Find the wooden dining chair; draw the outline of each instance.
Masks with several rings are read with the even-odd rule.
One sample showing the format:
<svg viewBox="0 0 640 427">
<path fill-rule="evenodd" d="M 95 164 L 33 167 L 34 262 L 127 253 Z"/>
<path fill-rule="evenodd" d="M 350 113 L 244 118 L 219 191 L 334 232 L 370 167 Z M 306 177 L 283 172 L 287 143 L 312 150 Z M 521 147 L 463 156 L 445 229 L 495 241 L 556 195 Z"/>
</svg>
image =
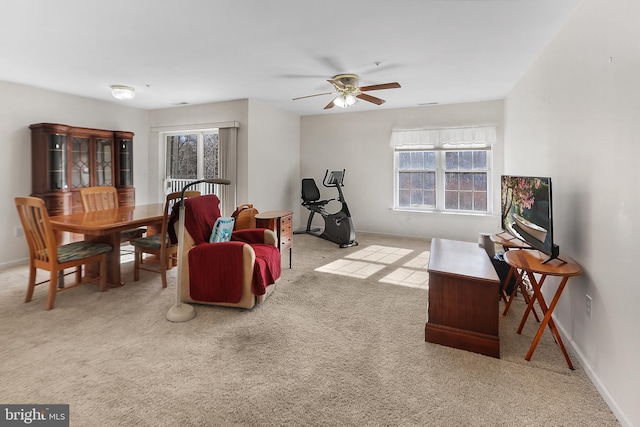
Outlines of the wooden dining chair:
<svg viewBox="0 0 640 427">
<path fill-rule="evenodd" d="M 96 186 L 81 188 L 80 191 L 81 199 L 84 212 L 90 212 L 118 208 L 119 206 L 118 196 L 116 187 L 111 186 Z M 142 237 L 147 230 L 144 228 L 135 228 L 130 230 L 125 230 L 121 232 L 121 243 L 125 243 L 133 239 Z"/>
<path fill-rule="evenodd" d="M 80 188 L 80 192 L 83 209 L 85 212 L 89 212 L 119 208 L 117 189 L 111 186 L 95 186 L 93 187 Z"/>
<path fill-rule="evenodd" d="M 32 197 L 16 197 L 15 202 L 27 242 L 29 251 L 29 271 L 28 288 L 25 302 L 31 301 L 36 286 L 44 283 L 49 282 L 49 291 L 45 307 L 48 311 L 53 308 L 57 293 L 86 283 L 98 281 L 100 291 L 106 290 L 107 254 L 113 250 L 110 244 L 80 241 L 58 246 L 43 199 Z M 99 277 L 82 280 L 82 265 L 89 263 L 100 263 Z M 64 287 L 64 274 L 60 274 L 67 268 L 75 268 L 75 283 Z M 38 268 L 49 271 L 50 276 L 48 280 L 36 283 L 36 273 Z"/>
<path fill-rule="evenodd" d="M 169 218 L 174 205 L 180 201 L 182 192 L 174 192 L 167 195 L 165 203 L 163 221 L 160 233 L 154 235 L 133 239 L 130 242 L 135 249 L 134 274 L 134 281 L 139 281 L 140 269 L 160 273 L 163 288 L 167 287 L 166 273 L 167 269 L 171 268 L 177 261 L 177 246 L 171 243 L 168 236 L 168 228 Z M 143 256 L 145 253 L 157 256 L 159 260 L 159 269 L 154 269 L 142 266 Z M 185 198 L 197 197 L 202 194 L 198 191 L 186 191 Z"/>
</svg>

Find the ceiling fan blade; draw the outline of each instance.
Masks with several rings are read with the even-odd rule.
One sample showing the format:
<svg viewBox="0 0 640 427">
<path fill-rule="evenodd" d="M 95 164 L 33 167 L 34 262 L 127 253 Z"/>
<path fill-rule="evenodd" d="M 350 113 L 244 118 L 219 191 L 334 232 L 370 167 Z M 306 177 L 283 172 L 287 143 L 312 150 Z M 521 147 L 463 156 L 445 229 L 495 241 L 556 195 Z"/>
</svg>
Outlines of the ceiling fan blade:
<svg viewBox="0 0 640 427">
<path fill-rule="evenodd" d="M 319 57 L 315 58 L 316 60 L 324 66 L 329 68 L 333 73 L 333 74 L 337 74 L 343 70 L 344 70 L 343 64 L 339 63 L 339 61 L 334 57 L 322 56 L 324 57 Z"/>
<path fill-rule="evenodd" d="M 324 109 L 328 109 L 333 108 L 335 104 L 334 103 L 333 101 L 337 98 L 333 98 L 331 102 L 324 107 Z"/>
<path fill-rule="evenodd" d="M 338 89 L 344 89 L 346 88 L 344 84 L 341 82 L 337 80 L 326 80 L 333 85 Z"/>
<path fill-rule="evenodd" d="M 366 91 L 379 90 L 386 89 L 401 88 L 400 84 L 396 82 L 392 82 L 392 83 L 379 84 L 360 87 L 360 91 Z"/>
<path fill-rule="evenodd" d="M 293 99 L 293 100 L 297 100 L 307 98 L 331 94 L 334 92 L 325 92 L 327 93 L 323 93 L 311 95 L 294 98 Z"/>
<path fill-rule="evenodd" d="M 302 74 L 285 74 L 277 76 L 280 77 L 290 79 L 290 78 L 297 79 L 321 79 L 326 78 L 326 75 L 322 75 Z"/>
<path fill-rule="evenodd" d="M 385 100 L 366 94 L 362 93 L 359 94 L 355 96 L 358 98 L 378 105 L 385 103 Z"/>
</svg>

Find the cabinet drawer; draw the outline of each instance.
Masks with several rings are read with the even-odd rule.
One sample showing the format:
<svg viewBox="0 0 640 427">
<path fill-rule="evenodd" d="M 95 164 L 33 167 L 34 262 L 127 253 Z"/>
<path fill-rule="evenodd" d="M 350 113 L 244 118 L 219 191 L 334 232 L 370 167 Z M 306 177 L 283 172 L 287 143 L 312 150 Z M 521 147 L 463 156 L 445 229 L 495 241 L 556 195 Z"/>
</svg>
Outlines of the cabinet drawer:
<svg viewBox="0 0 640 427">
<path fill-rule="evenodd" d="M 49 215 L 53 216 L 57 215 L 61 215 L 69 213 L 69 206 L 70 196 L 68 192 L 62 192 L 57 194 L 37 195 L 33 195 L 43 199 L 44 203 Z"/>
<path fill-rule="evenodd" d="M 287 225 L 288 223 L 289 227 L 292 223 L 292 215 L 287 215 L 282 217 L 281 216 L 280 221 L 281 225 Z"/>
<path fill-rule="evenodd" d="M 128 190 L 119 190 L 118 193 L 119 205 L 122 206 L 134 206 L 135 204 L 135 192 L 131 190 L 127 189 Z"/>
<path fill-rule="evenodd" d="M 289 248 L 292 247 L 292 235 L 281 235 L 280 238 L 280 249 L 281 251 Z"/>
<path fill-rule="evenodd" d="M 282 217 L 280 221 L 280 233 L 281 235 L 290 234 L 292 231 L 292 219 L 291 215 L 287 215 L 289 216 Z"/>
<path fill-rule="evenodd" d="M 50 210 L 64 210 L 66 204 L 66 200 L 63 198 L 50 198 L 46 200 L 47 208 Z"/>
<path fill-rule="evenodd" d="M 291 223 L 287 224 L 281 224 L 280 229 L 280 234 L 283 235 L 287 235 L 292 233 L 292 227 Z"/>
</svg>

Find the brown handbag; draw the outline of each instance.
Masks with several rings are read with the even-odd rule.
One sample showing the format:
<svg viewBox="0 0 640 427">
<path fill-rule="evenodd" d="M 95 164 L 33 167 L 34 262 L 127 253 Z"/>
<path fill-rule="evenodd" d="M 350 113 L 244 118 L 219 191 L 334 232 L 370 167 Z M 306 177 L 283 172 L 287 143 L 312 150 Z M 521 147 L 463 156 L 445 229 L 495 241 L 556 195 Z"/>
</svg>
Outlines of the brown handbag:
<svg viewBox="0 0 640 427">
<path fill-rule="evenodd" d="M 239 230 L 251 228 L 255 228 L 256 224 L 255 215 L 259 213 L 257 209 L 254 208 L 252 204 L 245 204 L 238 206 L 231 216 L 235 218 L 234 230 Z"/>
</svg>

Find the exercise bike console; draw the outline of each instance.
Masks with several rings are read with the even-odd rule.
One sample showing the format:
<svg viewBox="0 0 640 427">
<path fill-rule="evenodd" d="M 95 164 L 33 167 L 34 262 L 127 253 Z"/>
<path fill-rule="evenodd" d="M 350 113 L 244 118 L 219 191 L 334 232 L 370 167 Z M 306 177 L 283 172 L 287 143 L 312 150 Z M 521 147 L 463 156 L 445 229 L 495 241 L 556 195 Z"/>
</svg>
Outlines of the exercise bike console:
<svg viewBox="0 0 640 427">
<path fill-rule="evenodd" d="M 302 181 L 302 206 L 306 207 L 310 212 L 306 229 L 302 232 L 317 236 L 336 243 L 342 248 L 354 246 L 358 244 L 355 238 L 355 230 L 349 209 L 342 192 L 345 170 L 339 171 L 332 171 L 326 170 L 323 182 L 324 186 L 330 188 L 336 188 L 338 195 L 337 199 L 332 199 L 320 200 L 320 192 L 313 178 L 304 178 Z M 311 229 L 312 220 L 315 213 L 319 213 L 324 218 L 325 226 L 321 234 L 316 233 L 320 229 Z M 336 200 L 341 203 L 341 210 L 335 213 L 328 213 L 324 207 L 332 200 Z"/>
</svg>

